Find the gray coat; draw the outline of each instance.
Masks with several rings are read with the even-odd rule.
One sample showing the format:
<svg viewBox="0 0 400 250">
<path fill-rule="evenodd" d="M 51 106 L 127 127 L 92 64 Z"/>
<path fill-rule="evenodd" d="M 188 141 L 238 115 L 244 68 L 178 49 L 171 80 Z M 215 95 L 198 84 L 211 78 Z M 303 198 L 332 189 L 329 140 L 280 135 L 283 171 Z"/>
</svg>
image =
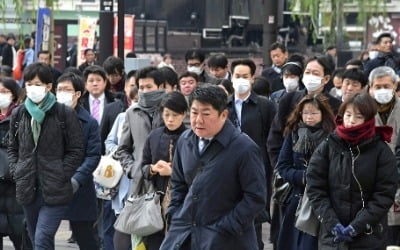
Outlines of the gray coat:
<svg viewBox="0 0 400 250">
<path fill-rule="evenodd" d="M 118 148 L 115 154 L 120 161 L 123 168 L 128 177 L 132 179 L 132 184 L 130 193 L 138 193 L 140 190 L 141 182 L 143 178 L 142 170 L 141 166 L 143 149 L 148 135 L 152 129 L 157 128 L 163 125 L 163 123 L 160 112 L 157 109 L 152 118 L 136 104 L 126 111 L 125 120 L 122 129 L 121 137 Z"/>
</svg>

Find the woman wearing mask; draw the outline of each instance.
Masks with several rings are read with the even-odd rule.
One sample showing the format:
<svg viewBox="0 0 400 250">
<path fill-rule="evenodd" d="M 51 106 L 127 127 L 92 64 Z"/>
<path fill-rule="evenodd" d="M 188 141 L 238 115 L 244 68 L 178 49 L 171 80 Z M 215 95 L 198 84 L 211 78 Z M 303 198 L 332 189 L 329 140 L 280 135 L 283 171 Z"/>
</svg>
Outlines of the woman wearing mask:
<svg viewBox="0 0 400 250">
<path fill-rule="evenodd" d="M 302 87 L 301 79 L 303 72 L 303 64 L 299 62 L 295 61 L 288 61 L 282 68 L 282 78 L 283 84 L 285 88 L 274 92 L 273 94 L 272 92 L 270 99 L 276 103 L 279 103 L 279 100 L 286 94 L 292 92 L 297 91 Z"/>
<path fill-rule="evenodd" d="M 187 129 L 183 123 L 188 107 L 188 106 L 184 97 L 180 92 L 171 92 L 164 97 L 161 103 L 161 110 L 162 116 L 165 126 L 153 130 L 149 135 L 146 141 L 143 153 L 142 168 L 145 178 L 151 180 L 157 191 L 160 191 L 165 194 L 161 199 L 162 207 L 165 211 L 169 204 L 170 195 L 169 190 L 169 181 L 172 171 L 172 167 L 171 165 L 176 142 L 181 134 Z M 158 250 L 160 247 L 165 235 L 165 229 L 143 238 L 147 250 Z"/>
<path fill-rule="evenodd" d="M 22 205 L 27 223 L 29 234 L 35 249 L 54 249 L 54 236 L 73 196 L 73 190 L 71 178 L 77 168 L 81 164 L 84 153 L 84 149 L 80 124 L 75 111 L 70 108 L 56 102 L 56 97 L 51 93 L 52 85 L 52 75 L 50 67 L 42 63 L 34 63 L 25 68 L 24 75 L 27 97 L 24 103 L 11 116 L 8 151 L 9 155 L 10 173 L 16 184 L 16 199 Z"/>
<path fill-rule="evenodd" d="M 32 248 L 29 239 L 25 240 L 22 244 L 23 239 L 24 225 L 23 220 L 24 216 L 22 207 L 17 203 L 15 191 L 15 183 L 9 173 L 9 166 L 7 150 L 11 113 L 17 106 L 21 93 L 21 89 L 12 78 L 2 78 L 0 81 L 0 226 L 0 235 L 8 235 L 12 242 L 15 249 L 26 249 L 26 247 Z M 24 248 L 21 247 L 24 243 Z"/>
<path fill-rule="evenodd" d="M 267 143 L 268 145 L 268 152 L 272 167 L 275 166 L 283 143 L 283 134 L 286 122 L 289 115 L 295 108 L 295 107 L 304 96 L 308 94 L 323 94 L 328 100 L 329 105 L 335 115 L 336 114 L 341 102 L 341 101 L 325 92 L 324 94 L 324 87 L 328 82 L 330 78 L 331 70 L 329 62 L 326 57 L 313 57 L 308 60 L 306 64 L 302 79 L 305 89 L 288 93 L 281 98 L 278 107 L 277 114 L 272 123 Z M 274 208 L 271 226 L 271 236 L 273 243 L 277 239 L 277 235 L 281 223 L 279 218 L 280 214 L 283 214 L 284 207 L 280 207 L 280 211 L 278 208 Z"/>
<path fill-rule="evenodd" d="M 389 147 L 385 142 L 390 141 L 392 128 L 387 126 L 375 127 L 375 116 L 377 112 L 376 102 L 366 93 L 356 94 L 341 105 L 336 123 L 337 128 L 317 149 L 311 158 L 307 171 L 307 194 L 310 200 L 313 210 L 321 223 L 318 238 L 318 249 L 384 249 L 386 245 L 384 238 L 383 231 L 387 223 L 387 213 L 394 200 L 398 178 L 395 158 Z"/>
<path fill-rule="evenodd" d="M 277 248 L 279 250 L 309 250 L 318 249 L 316 238 L 300 231 L 295 228 L 295 213 L 302 195 L 303 195 L 306 183 L 305 175 L 308 163 L 312 154 L 318 145 L 333 131 L 335 127 L 333 114 L 327 102 L 327 98 L 322 95 L 315 96 L 313 95 L 307 95 L 299 103 L 289 117 L 284 133 L 285 137 L 283 145 L 278 160 L 277 169 L 284 180 L 292 184 L 293 190 L 289 197 L 287 206 L 284 214 L 281 228 L 279 234 Z"/>
</svg>

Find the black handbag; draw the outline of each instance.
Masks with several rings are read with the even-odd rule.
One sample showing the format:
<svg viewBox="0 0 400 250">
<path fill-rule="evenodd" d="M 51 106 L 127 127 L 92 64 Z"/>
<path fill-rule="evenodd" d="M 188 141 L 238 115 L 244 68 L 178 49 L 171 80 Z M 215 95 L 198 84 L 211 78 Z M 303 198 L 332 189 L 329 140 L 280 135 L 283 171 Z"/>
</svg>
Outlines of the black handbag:
<svg viewBox="0 0 400 250">
<path fill-rule="evenodd" d="M 288 200 L 293 190 L 293 188 L 291 184 L 287 182 L 281 177 L 276 169 L 275 169 L 273 173 L 273 191 L 272 198 L 274 202 L 280 205 L 286 205 L 288 204 Z"/>
</svg>

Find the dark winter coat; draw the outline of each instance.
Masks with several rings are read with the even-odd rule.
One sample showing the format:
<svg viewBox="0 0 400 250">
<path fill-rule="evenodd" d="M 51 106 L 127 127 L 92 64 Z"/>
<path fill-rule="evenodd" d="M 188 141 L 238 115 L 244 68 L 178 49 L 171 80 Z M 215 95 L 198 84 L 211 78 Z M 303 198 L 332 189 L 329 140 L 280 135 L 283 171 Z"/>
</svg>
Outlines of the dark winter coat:
<svg viewBox="0 0 400 250">
<path fill-rule="evenodd" d="M 97 217 L 96 193 L 95 192 L 92 173 L 96 168 L 100 160 L 101 154 L 101 144 L 98 124 L 96 120 L 90 116 L 90 115 L 82 106 L 78 106 L 77 110 L 78 116 L 82 126 L 83 134 L 83 139 L 85 151 L 84 159 L 82 163 L 74 173 L 73 178 L 78 181 L 80 187 L 74 195 L 72 202 L 71 202 L 65 219 L 76 221 L 94 221 Z"/>
<path fill-rule="evenodd" d="M 169 147 L 172 140 L 173 149 L 175 149 L 176 143 L 179 137 L 187 128 L 183 125 L 175 131 L 170 131 L 164 126 L 155 129 L 149 134 L 144 147 L 143 151 L 142 170 L 146 178 L 152 180 L 153 183 L 157 191 L 161 191 L 165 193 L 170 176 L 166 176 L 154 175 L 155 176 L 150 175 L 150 164 L 156 164 L 158 160 L 170 161 L 170 151 Z"/>
<path fill-rule="evenodd" d="M 379 53 L 378 57 L 375 58 L 364 63 L 364 71 L 366 75 L 369 75 L 372 70 L 378 67 L 383 66 L 387 66 L 391 67 L 398 75 L 400 72 L 400 61 L 398 57 L 396 57 L 391 53 L 387 54 L 381 53 Z"/>
<path fill-rule="evenodd" d="M 32 117 L 23 105 L 14 110 L 11 116 L 10 137 L 8 150 L 11 174 L 16 183 L 16 194 L 17 200 L 20 204 L 25 205 L 30 204 L 35 198 L 37 192 L 37 188 L 41 189 L 44 200 L 44 202 L 50 205 L 59 205 L 68 204 L 72 199 L 73 195 L 72 191 L 71 178 L 77 168 L 81 164 L 84 154 L 84 149 L 82 135 L 82 130 L 76 112 L 67 106 L 62 113 L 63 108 L 61 104 L 56 103 L 51 109 L 46 112 L 46 116 L 41 126 L 41 131 L 38 142 L 36 146 L 33 140 L 31 124 Z M 58 117 L 65 115 L 63 125 Z M 20 117 L 19 121 L 16 120 Z"/>
<path fill-rule="evenodd" d="M 171 149 L 173 154 L 177 141 L 179 137 L 186 129 L 183 123 L 181 127 L 174 131 L 169 131 L 165 126 L 155 129 L 151 132 L 147 138 L 143 151 L 142 170 L 145 178 L 151 180 L 156 190 L 165 193 L 167 189 L 168 183 L 170 179 L 170 176 L 162 176 L 158 174 L 154 175 L 150 175 L 150 164 L 156 164 L 158 160 L 163 160 L 167 162 L 171 161 L 170 157 Z M 159 249 L 161 244 L 164 237 L 164 229 L 151 235 L 144 237 L 144 241 L 146 245 L 146 249 L 150 250 L 155 249 Z M 164 198 L 164 196 L 161 196 L 161 202 Z M 171 142 L 172 144 L 172 148 L 170 148 Z"/>
<path fill-rule="evenodd" d="M 272 93 L 274 92 L 285 88 L 283 84 L 283 81 L 281 77 L 281 74 L 276 72 L 272 67 L 269 67 L 262 72 L 262 76 L 269 80 L 270 86 L 270 93 Z"/>
<path fill-rule="evenodd" d="M 239 124 L 235 107 L 235 99 L 233 98 L 228 101 L 229 119 L 235 126 L 240 127 L 239 130 L 245 133 L 259 146 L 263 160 L 265 169 L 268 191 L 266 215 L 265 219 L 269 220 L 269 201 L 271 197 L 271 188 L 272 172 L 273 168 L 270 163 L 267 152 L 267 140 L 269 132 L 276 110 L 274 103 L 262 96 L 259 96 L 252 91 L 249 97 L 242 105 L 241 123 Z"/>
<path fill-rule="evenodd" d="M 377 136 L 361 143 L 357 146 L 351 147 L 335 133 L 329 136 L 315 151 L 310 161 L 307 171 L 307 192 L 313 208 L 321 223 L 319 235 L 319 249 L 384 249 L 384 243 L 383 229 L 387 222 L 387 212 L 393 203 L 397 185 L 397 177 L 396 160 L 388 145 Z M 351 224 L 358 234 L 351 243 L 338 245 L 333 242 L 334 237 L 331 232 L 336 223 L 340 223 L 345 227 Z M 363 209 L 363 199 L 366 205 Z"/>
<path fill-rule="evenodd" d="M 265 176 L 261 155 L 258 146 L 245 135 L 240 133 L 228 119 L 222 129 L 213 139 L 200 155 L 198 145 L 198 137 L 190 130 L 185 131 L 178 141 L 174 157 L 171 181 L 171 201 L 167 215 L 171 222 L 169 230 L 160 250 L 180 249 L 185 240 L 190 236 L 191 250 L 207 250 L 211 249 L 226 250 L 236 249 L 247 250 L 258 249 L 255 231 L 253 223 L 255 216 L 265 208 L 266 187 Z"/>
<path fill-rule="evenodd" d="M 295 221 L 296 217 L 295 215 L 299 202 L 299 198 L 304 194 L 305 184 L 306 162 L 308 162 L 310 157 L 297 152 L 293 152 L 293 146 L 296 140 L 292 133 L 296 134 L 296 130 L 286 136 L 280 153 L 276 167 L 281 177 L 293 187 L 293 190 L 290 195 L 288 200 L 288 204 L 285 210 L 282 223 L 279 234 L 277 248 L 279 250 L 290 250 L 305 249 L 310 250 L 317 249 L 317 240 L 316 238 L 301 232 L 295 228 Z"/>
</svg>

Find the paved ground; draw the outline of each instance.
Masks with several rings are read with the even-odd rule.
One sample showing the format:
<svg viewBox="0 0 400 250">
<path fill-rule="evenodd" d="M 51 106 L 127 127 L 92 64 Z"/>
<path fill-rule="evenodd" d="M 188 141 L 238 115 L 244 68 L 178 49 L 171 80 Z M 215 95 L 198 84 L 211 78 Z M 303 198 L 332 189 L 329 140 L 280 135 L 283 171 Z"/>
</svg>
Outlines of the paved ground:
<svg viewBox="0 0 400 250">
<path fill-rule="evenodd" d="M 62 250 L 79 249 L 77 245 L 75 244 L 70 244 L 66 241 L 70 236 L 71 232 L 69 230 L 69 226 L 67 221 L 63 221 L 56 235 L 56 244 L 55 249 L 58 250 Z M 269 228 L 269 224 L 265 223 L 263 227 L 263 233 L 264 243 L 268 243 Z M 14 248 L 10 240 L 9 240 L 8 237 L 4 238 L 4 250 L 14 250 Z M 270 244 L 266 244 L 264 250 L 272 250 L 272 245 Z"/>
</svg>

